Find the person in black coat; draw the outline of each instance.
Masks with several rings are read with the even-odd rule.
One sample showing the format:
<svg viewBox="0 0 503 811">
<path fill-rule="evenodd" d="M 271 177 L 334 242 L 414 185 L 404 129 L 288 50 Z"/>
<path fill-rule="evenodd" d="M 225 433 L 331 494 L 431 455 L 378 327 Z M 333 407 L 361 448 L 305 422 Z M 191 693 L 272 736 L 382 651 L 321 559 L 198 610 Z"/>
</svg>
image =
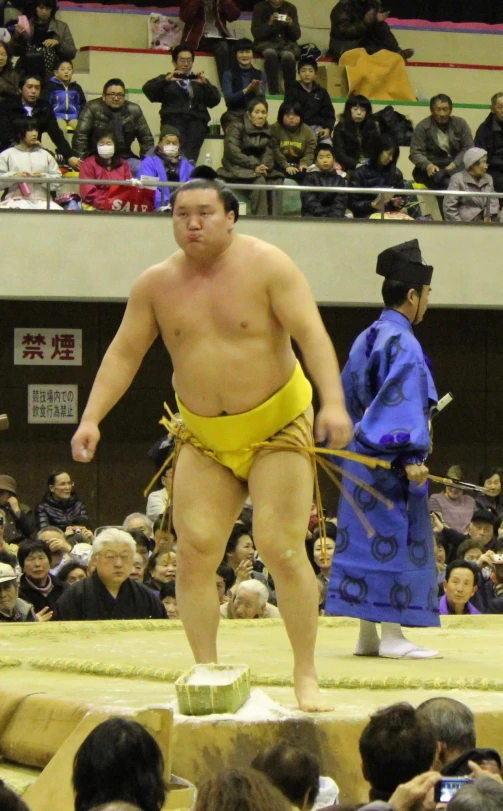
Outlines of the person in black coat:
<svg viewBox="0 0 503 811">
<path fill-rule="evenodd" d="M 491 113 L 477 129 L 474 140 L 475 146 L 484 149 L 488 154 L 488 173 L 493 177 L 495 192 L 503 192 L 503 93 L 497 93 L 491 99 Z M 503 200 L 499 199 L 500 207 L 503 205 Z"/>
<path fill-rule="evenodd" d="M 304 122 L 312 128 L 320 140 L 330 141 L 335 122 L 335 111 L 329 93 L 316 80 L 318 65 L 312 57 L 300 58 L 298 65 L 299 80 L 285 87 L 285 101 L 292 104 L 296 102 L 300 103 L 304 116 Z"/>
<path fill-rule="evenodd" d="M 381 0 L 341 0 L 332 10 L 330 17 L 331 22 L 329 54 L 337 61 L 344 52 L 357 48 L 364 48 L 370 55 L 384 49 L 401 54 L 404 60 L 410 59 L 414 52 L 411 48 L 402 51 L 386 20 L 389 15 L 389 11 L 384 11 L 381 5 Z"/>
<path fill-rule="evenodd" d="M 315 152 L 315 159 L 316 171 L 308 171 L 304 177 L 303 184 L 307 186 L 316 186 L 329 189 L 346 187 L 346 180 L 335 170 L 335 154 L 332 146 L 328 144 L 319 144 Z M 301 193 L 302 209 L 302 216 L 330 218 L 340 218 L 344 217 L 348 202 L 348 194 L 333 192 L 322 193 L 305 191 Z"/>
<path fill-rule="evenodd" d="M 74 491 L 74 485 L 67 471 L 61 469 L 52 472 L 48 477 L 46 493 L 35 511 L 37 528 L 41 530 L 48 526 L 57 527 L 64 532 L 69 526 L 88 527 L 89 519 L 85 505 L 77 497 Z"/>
<path fill-rule="evenodd" d="M 356 94 L 348 97 L 340 120 L 333 130 L 333 144 L 337 161 L 347 173 L 355 169 L 366 160 L 372 142 L 378 134 L 378 128 L 372 116 L 372 106 L 370 102 L 365 96 Z"/>
<path fill-rule="evenodd" d="M 20 579 L 19 590 L 19 597 L 32 604 L 37 615 L 42 614 L 39 619 L 46 620 L 51 618 L 57 601 L 69 587 L 49 572 L 51 564 L 51 551 L 49 545 L 44 541 L 36 540 L 32 541 L 28 540 L 20 544 L 18 550 L 18 563 L 23 573 Z"/>
<path fill-rule="evenodd" d="M 401 189 L 405 188 L 403 176 L 396 164 L 399 156 L 399 148 L 391 137 L 384 133 L 377 138 L 372 146 L 369 159 L 351 175 L 350 186 L 357 188 L 384 188 Z M 359 218 L 368 217 L 381 210 L 381 195 L 357 193 L 350 196 L 350 205 L 355 217 Z M 385 203 L 385 212 L 395 212 L 401 210 L 407 203 L 407 197 L 393 196 L 391 192 Z"/>
</svg>

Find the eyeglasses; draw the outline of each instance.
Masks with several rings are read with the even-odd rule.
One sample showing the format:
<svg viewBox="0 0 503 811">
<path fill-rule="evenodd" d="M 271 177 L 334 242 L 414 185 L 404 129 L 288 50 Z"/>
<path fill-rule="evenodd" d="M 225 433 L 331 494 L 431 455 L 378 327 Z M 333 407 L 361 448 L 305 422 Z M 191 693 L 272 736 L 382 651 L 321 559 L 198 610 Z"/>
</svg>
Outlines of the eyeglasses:
<svg viewBox="0 0 503 811">
<path fill-rule="evenodd" d="M 188 58 L 183 58 L 179 57 L 177 60 L 178 63 L 183 64 L 191 64 L 193 61 L 192 57 Z"/>
<path fill-rule="evenodd" d="M 120 98 L 125 98 L 125 93 L 118 93 L 108 92 L 104 95 L 113 98 L 122 99 Z"/>
<path fill-rule="evenodd" d="M 111 562 L 115 562 L 117 560 L 122 563 L 125 563 L 131 560 L 131 555 L 126 553 L 122 554 L 105 553 L 102 557 L 107 563 Z"/>
</svg>

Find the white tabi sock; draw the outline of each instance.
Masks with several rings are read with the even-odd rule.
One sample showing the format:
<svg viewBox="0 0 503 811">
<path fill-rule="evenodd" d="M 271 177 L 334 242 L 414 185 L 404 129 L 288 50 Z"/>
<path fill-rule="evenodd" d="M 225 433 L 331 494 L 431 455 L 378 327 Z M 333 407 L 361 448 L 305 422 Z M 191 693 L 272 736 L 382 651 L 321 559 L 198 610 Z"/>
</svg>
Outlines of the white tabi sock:
<svg viewBox="0 0 503 811">
<path fill-rule="evenodd" d="M 354 651 L 354 655 L 365 656 L 375 656 L 379 655 L 379 650 L 380 640 L 377 631 L 376 624 L 370 621 L 360 620 L 360 631 L 358 640 Z"/>
<path fill-rule="evenodd" d="M 379 647 L 379 656 L 387 658 L 397 658 L 420 659 L 438 657 L 438 651 L 416 645 L 405 638 L 400 625 L 396 623 L 381 623 L 381 641 Z"/>
</svg>

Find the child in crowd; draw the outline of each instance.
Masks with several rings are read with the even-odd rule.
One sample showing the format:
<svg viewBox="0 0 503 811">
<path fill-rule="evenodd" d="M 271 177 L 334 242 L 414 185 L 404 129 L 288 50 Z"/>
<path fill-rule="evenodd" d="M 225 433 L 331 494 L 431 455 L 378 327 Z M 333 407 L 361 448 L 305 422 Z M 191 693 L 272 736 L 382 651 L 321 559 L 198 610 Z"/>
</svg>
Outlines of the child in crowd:
<svg viewBox="0 0 503 811">
<path fill-rule="evenodd" d="M 73 132 L 76 127 L 81 108 L 86 104 L 86 98 L 82 87 L 73 78 L 73 62 L 68 59 L 62 59 L 56 64 L 53 75 L 48 81 L 47 85 L 48 99 L 63 130 Z"/>
<path fill-rule="evenodd" d="M 330 144 L 320 143 L 315 152 L 315 165 L 309 168 L 304 176 L 303 185 L 327 188 L 327 192 L 323 194 L 316 192 L 302 192 L 301 196 L 303 216 L 330 218 L 344 218 L 348 202 L 348 194 L 328 190 L 337 187 L 343 187 L 347 185 L 345 178 L 336 168 L 335 152 Z"/>
</svg>

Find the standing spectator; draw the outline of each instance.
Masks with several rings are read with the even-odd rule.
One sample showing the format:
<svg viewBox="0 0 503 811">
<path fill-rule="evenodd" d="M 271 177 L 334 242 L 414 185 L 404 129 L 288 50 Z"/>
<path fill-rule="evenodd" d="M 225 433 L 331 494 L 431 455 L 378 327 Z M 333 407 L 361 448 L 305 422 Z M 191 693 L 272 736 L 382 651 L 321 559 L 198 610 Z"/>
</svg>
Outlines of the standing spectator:
<svg viewBox="0 0 503 811">
<path fill-rule="evenodd" d="M 53 76 L 48 80 L 46 89 L 49 101 L 53 108 L 57 119 L 65 124 L 67 129 L 73 131 L 76 126 L 81 110 L 86 105 L 86 98 L 80 84 L 73 80 L 73 62 L 68 59 L 62 59 L 56 64 Z"/>
<path fill-rule="evenodd" d="M 464 153 L 473 146 L 473 140 L 469 126 L 463 118 L 451 115 L 453 107 L 451 98 L 444 94 L 438 94 L 430 99 L 431 115 L 419 123 L 414 130 L 410 148 L 410 160 L 414 165 L 413 176 L 417 183 L 421 183 L 432 189 L 447 189 L 451 175 L 462 169 Z"/>
<path fill-rule="evenodd" d="M 184 153 L 188 160 L 196 162 L 203 142 L 207 135 L 210 117 L 208 109 L 217 106 L 220 100 L 220 91 L 209 82 L 202 71 L 198 73 L 193 73 L 194 57 L 194 49 L 182 43 L 171 51 L 174 70 L 147 81 L 142 88 L 145 95 L 152 103 L 161 103 L 160 118 L 162 127 L 168 124 L 178 129 L 184 146 Z"/>
<path fill-rule="evenodd" d="M 473 196 L 446 196 L 443 205 L 444 218 L 448 221 L 472 222 L 481 221 L 487 222 L 497 221 L 500 209 L 498 199 L 494 197 L 478 197 L 479 193 L 490 193 L 495 191 L 492 177 L 487 172 L 487 151 L 476 147 L 472 147 L 466 151 L 463 158 L 464 170 L 456 173 L 451 177 L 448 189 L 450 191 L 471 192 Z"/>
<path fill-rule="evenodd" d="M 397 166 L 399 154 L 399 148 L 391 137 L 385 133 L 375 139 L 370 148 L 370 156 L 366 162 L 351 174 L 350 187 L 361 188 L 382 188 L 403 189 L 405 186 L 402 173 Z M 358 193 L 350 195 L 350 206 L 356 218 L 368 217 L 381 210 L 382 194 L 370 194 Z M 385 203 L 384 207 L 385 211 L 400 211 L 406 204 L 407 198 L 392 194 L 384 195 Z"/>
<path fill-rule="evenodd" d="M 17 484 L 14 478 L 5 474 L 0 474 L 0 506 L 5 513 L 4 539 L 7 544 L 18 544 L 25 540 L 29 539 L 35 532 L 35 520 L 31 509 L 25 504 L 19 501 L 17 495 Z"/>
<path fill-rule="evenodd" d="M 138 171 L 138 178 L 145 176 L 151 178 L 157 178 L 162 182 L 185 182 L 190 179 L 194 170 L 193 166 L 182 153 L 181 146 L 180 133 L 174 126 L 164 125 L 161 129 L 159 142 L 157 146 L 148 152 L 142 162 Z M 164 484 L 162 490 L 150 493 L 147 503 L 147 515 L 153 520 L 164 511 L 167 499 L 167 491 Z M 155 210 L 168 205 L 170 198 L 170 191 L 168 187 L 158 187 L 155 192 L 155 200 L 154 204 Z M 166 472 L 160 479 L 165 481 L 170 472 Z"/>
<path fill-rule="evenodd" d="M 61 173 L 55 160 L 50 153 L 41 146 L 39 140 L 39 134 L 36 121 L 25 117 L 15 123 L 16 138 L 16 145 L 7 149 L 0 153 L 0 188 L 7 189 L 6 200 L 21 199 L 25 208 L 30 202 L 36 205 L 42 203 L 45 207 L 46 195 L 46 189 L 44 185 L 28 183 L 30 178 L 45 178 L 54 180 L 61 179 Z M 50 190 L 54 190 L 58 187 L 52 182 Z"/>
<path fill-rule="evenodd" d="M 253 66 L 253 41 L 244 38 L 237 41 L 235 46 L 234 57 L 230 62 L 230 66 L 222 76 L 222 88 L 227 110 L 222 117 L 222 125 L 225 130 L 224 123 L 236 118 L 243 118 L 246 112 L 248 104 L 253 97 L 264 96 L 266 88 L 266 78 L 264 73 Z"/>
<path fill-rule="evenodd" d="M 477 568 L 475 564 L 462 560 L 455 560 L 447 566 L 444 584 L 444 596 L 440 599 L 439 606 L 439 612 L 441 615 L 452 614 L 480 614 L 480 611 L 469 601 L 475 594 L 477 590 L 477 581 L 478 577 Z"/>
<path fill-rule="evenodd" d="M 315 186 L 328 189 L 346 187 L 346 181 L 336 169 L 335 153 L 331 144 L 319 143 L 316 149 L 314 159 L 316 168 L 308 170 L 304 178 L 304 184 L 308 186 Z M 348 194 L 333 192 L 319 193 L 306 191 L 301 194 L 303 216 L 331 218 L 340 218 L 344 217 L 348 202 Z"/>
<path fill-rule="evenodd" d="M 19 91 L 19 73 L 13 68 L 10 47 L 4 42 L 0 42 L 0 102 L 10 96 L 16 96 Z"/>
<path fill-rule="evenodd" d="M 304 172 L 314 163 L 314 157 L 316 146 L 316 138 L 310 127 L 303 122 L 303 112 L 299 103 L 290 104 L 284 101 L 279 107 L 277 122 L 271 126 L 272 144 L 275 166 L 284 176 L 295 179 L 298 183 L 302 182 Z"/>
<path fill-rule="evenodd" d="M 447 526 L 462 533 L 466 533 L 475 508 L 475 500 L 469 495 L 458 488 L 446 486 L 442 493 L 432 495 L 429 500 L 429 505 L 430 511 L 440 513 Z M 446 471 L 446 477 L 464 480 L 464 475 L 463 471 L 459 465 L 453 465 Z"/>
<path fill-rule="evenodd" d="M 285 88 L 295 82 L 295 66 L 296 60 L 300 55 L 300 48 L 297 42 L 301 35 L 296 6 L 284 0 L 260 0 L 253 8 L 251 28 L 255 50 L 263 56 L 265 72 L 267 79 L 269 93 L 276 96 L 279 92 L 279 71 L 281 66 Z"/>
<path fill-rule="evenodd" d="M 229 65 L 229 43 L 231 35 L 225 24 L 238 20 L 240 16 L 240 10 L 235 0 L 180 0 L 179 15 L 180 19 L 185 25 L 182 35 L 182 42 L 195 50 L 204 51 L 210 51 L 214 56 L 220 81 Z"/>
<path fill-rule="evenodd" d="M 335 122 L 335 111 L 329 93 L 316 80 L 318 66 L 315 59 L 307 57 L 300 59 L 298 64 L 299 80 L 285 88 L 285 101 L 291 104 L 298 102 L 301 106 L 306 124 L 311 127 L 319 141 L 331 143 L 331 135 Z"/>
<path fill-rule="evenodd" d="M 73 140 L 73 147 L 79 157 L 83 158 L 91 154 L 91 147 L 96 138 L 96 131 L 114 131 L 118 156 L 127 160 L 134 176 L 139 168 L 141 160 L 154 145 L 154 139 L 140 106 L 132 102 L 126 100 L 126 92 L 124 82 L 118 78 L 112 78 L 105 83 L 101 99 L 95 99 L 85 104 L 79 116 Z M 140 155 L 139 159 L 132 151 L 132 144 L 137 139 L 140 149 Z"/>
<path fill-rule="evenodd" d="M 20 580 L 19 595 L 22 599 L 32 604 L 39 619 L 48 620 L 52 618 L 55 604 L 68 587 L 57 578 L 50 574 L 51 558 L 51 551 L 48 545 L 44 541 L 36 540 L 23 542 L 18 548 L 18 560 L 22 575 Z"/>
<path fill-rule="evenodd" d="M 361 95 L 350 95 L 346 101 L 343 113 L 333 131 L 333 141 L 336 160 L 347 173 L 363 164 L 368 156 L 372 141 L 378 136 L 378 130 L 372 114 L 372 105 L 366 97 Z"/>
<path fill-rule="evenodd" d="M 491 97 L 491 112 L 485 120 L 478 128 L 476 132 L 474 141 L 476 146 L 486 151 L 488 155 L 488 170 L 493 180 L 496 192 L 503 192 L 503 93 L 497 93 Z M 503 204 L 503 200 L 499 200 L 500 205 Z"/>
<path fill-rule="evenodd" d="M 477 496 L 476 503 L 477 509 L 487 510 L 497 517 L 503 515 L 503 501 L 502 494 L 503 470 L 499 467 L 494 467 L 482 472 L 479 478 L 479 484 L 485 488 L 486 494 Z"/>
<path fill-rule="evenodd" d="M 401 49 L 387 22 L 389 11 L 383 11 L 380 0 L 341 0 L 333 9 L 330 16 L 331 23 L 330 40 L 328 55 L 338 61 L 344 52 L 357 48 L 364 48 L 368 54 L 373 54 L 383 49 L 400 54 L 405 61 L 413 56 L 413 49 Z"/>
<path fill-rule="evenodd" d="M 64 22 L 56 18 L 57 7 L 57 0 L 36 0 L 35 11 L 35 16 L 30 19 L 30 34 L 26 35 L 25 31 L 21 32 L 16 25 L 12 42 L 15 55 L 20 56 L 15 68 L 19 74 L 32 71 L 44 78 L 52 75 L 57 61 L 63 59 L 74 60 L 77 50 L 69 26 Z"/>
<path fill-rule="evenodd" d="M 87 526 L 89 522 L 86 507 L 77 497 L 74 491 L 74 484 L 67 471 L 60 469 L 52 472 L 48 478 L 46 494 L 36 509 L 36 523 L 38 529 L 42 529 L 50 525 L 65 530 L 70 526 L 79 525 Z"/>
<path fill-rule="evenodd" d="M 0 562 L 0 622 L 34 622 L 38 620 L 32 605 L 19 597 L 19 588 L 16 574 L 13 568 L 8 564 Z"/>
<path fill-rule="evenodd" d="M 84 204 L 95 209 L 104 209 L 108 196 L 111 187 L 116 180 L 130 180 L 132 176 L 131 168 L 127 160 L 120 157 L 116 152 L 115 134 L 111 131 L 101 133 L 98 130 L 95 134 L 96 140 L 95 145 L 90 155 L 83 160 L 79 175 L 81 180 L 110 180 L 110 185 L 85 184 L 80 186 L 80 195 Z"/>
</svg>

